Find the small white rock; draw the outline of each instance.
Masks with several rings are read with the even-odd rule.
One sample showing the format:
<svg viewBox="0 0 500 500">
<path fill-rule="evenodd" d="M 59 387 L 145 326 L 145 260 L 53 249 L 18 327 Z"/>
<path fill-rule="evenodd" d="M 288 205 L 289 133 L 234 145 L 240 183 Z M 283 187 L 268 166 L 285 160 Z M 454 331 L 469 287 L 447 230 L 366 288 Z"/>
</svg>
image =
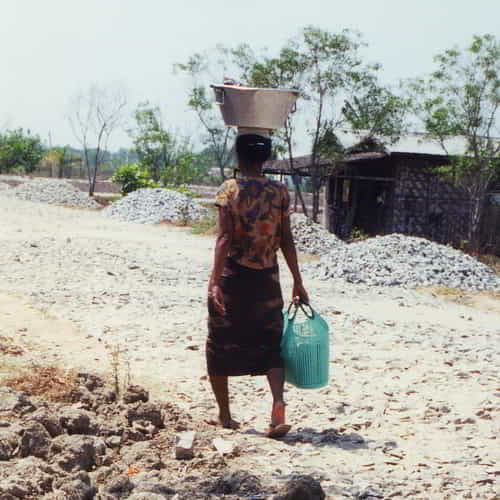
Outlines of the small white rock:
<svg viewBox="0 0 500 500">
<path fill-rule="evenodd" d="M 179 434 L 176 436 L 175 457 L 177 459 L 192 459 L 194 456 L 194 442 L 196 434 L 194 431 L 188 431 Z"/>
<path fill-rule="evenodd" d="M 235 453 L 237 450 L 237 446 L 234 442 L 221 439 L 222 438 L 217 438 L 213 439 L 212 443 L 215 449 L 222 455 L 229 455 Z"/>
</svg>

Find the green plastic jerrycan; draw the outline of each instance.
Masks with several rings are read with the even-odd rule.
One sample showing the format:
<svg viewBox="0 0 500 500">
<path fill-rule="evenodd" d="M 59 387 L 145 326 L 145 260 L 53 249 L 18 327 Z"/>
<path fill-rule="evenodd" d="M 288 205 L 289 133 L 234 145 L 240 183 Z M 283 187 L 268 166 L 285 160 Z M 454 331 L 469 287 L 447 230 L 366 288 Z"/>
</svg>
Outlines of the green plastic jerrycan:
<svg viewBox="0 0 500 500">
<path fill-rule="evenodd" d="M 284 314 L 284 330 L 281 345 L 281 352 L 285 368 L 285 381 L 299 388 L 309 389 L 325 387 L 328 383 L 329 377 L 329 327 L 324 319 L 308 305 L 300 304 L 296 306 L 292 303 Z M 296 317 L 299 307 L 305 316 L 305 321 L 298 321 Z"/>
</svg>

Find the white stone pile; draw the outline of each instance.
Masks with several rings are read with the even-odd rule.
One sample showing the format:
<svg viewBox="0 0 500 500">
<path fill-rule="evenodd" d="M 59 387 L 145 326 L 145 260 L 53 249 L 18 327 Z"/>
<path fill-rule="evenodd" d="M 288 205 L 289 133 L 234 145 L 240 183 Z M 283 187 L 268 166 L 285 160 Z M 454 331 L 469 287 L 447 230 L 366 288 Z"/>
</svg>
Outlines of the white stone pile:
<svg viewBox="0 0 500 500">
<path fill-rule="evenodd" d="M 438 286 L 469 290 L 500 290 L 500 278 L 487 266 L 461 251 L 421 238 L 394 234 L 378 237 L 346 245 L 324 255 L 319 262 L 309 264 L 305 270 L 312 277 L 322 279 L 339 278 L 351 283 L 359 283 L 378 286 L 397 286 L 408 288 Z"/>
<path fill-rule="evenodd" d="M 299 252 L 317 255 L 322 255 L 333 252 L 337 249 L 347 245 L 335 235 L 323 228 L 320 224 L 316 224 L 309 220 L 305 215 L 298 213 L 293 213 L 290 218 L 291 222 L 291 227 L 296 247 Z"/>
<path fill-rule="evenodd" d="M 0 181 L 0 191 L 5 191 L 9 189 L 10 189 L 10 188 L 9 184 L 5 183 Z"/>
<path fill-rule="evenodd" d="M 152 224 L 165 221 L 168 222 L 179 223 L 196 220 L 200 219 L 207 215 L 207 210 L 199 204 L 187 196 L 172 190 L 162 189 L 153 189 L 146 188 L 139 189 L 129 194 L 120 200 L 108 206 L 103 212 L 106 216 L 123 221 L 127 221 Z"/>
<path fill-rule="evenodd" d="M 30 179 L 23 182 L 15 187 L 2 191 L 0 195 L 29 201 L 83 208 L 96 209 L 101 206 L 87 195 L 87 193 L 83 192 L 65 180 L 53 179 Z"/>
</svg>

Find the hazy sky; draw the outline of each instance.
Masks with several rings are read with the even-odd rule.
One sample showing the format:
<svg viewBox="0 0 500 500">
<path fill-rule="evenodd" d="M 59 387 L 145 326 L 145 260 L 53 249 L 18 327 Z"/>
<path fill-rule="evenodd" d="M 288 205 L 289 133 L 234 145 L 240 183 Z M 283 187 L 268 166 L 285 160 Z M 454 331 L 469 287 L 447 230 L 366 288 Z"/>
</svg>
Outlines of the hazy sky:
<svg viewBox="0 0 500 500">
<path fill-rule="evenodd" d="M 209 49 L 220 43 L 234 45 L 245 42 L 257 49 L 261 47 L 277 48 L 306 25 L 314 25 L 333 32 L 348 28 L 360 31 L 369 46 L 366 50 L 366 60 L 382 63 L 384 81 L 395 84 L 401 78 L 417 76 L 432 70 L 434 55 L 456 44 L 463 46 L 471 40 L 473 34 L 492 33 L 500 37 L 500 0 L 343 0 L 252 0 L 213 1 L 196 0 L 0 0 L 0 129 L 21 127 L 30 129 L 48 143 L 49 131 L 54 144 L 76 144 L 66 117 L 72 95 L 94 83 L 108 86 L 120 81 L 127 89 L 130 111 L 142 99 L 161 106 L 167 126 L 183 133 L 196 133 L 198 123 L 186 105 L 186 82 L 172 71 L 172 63 L 186 60 L 192 53 Z M 115 134 L 112 146 L 129 145 L 126 133 Z"/>
</svg>

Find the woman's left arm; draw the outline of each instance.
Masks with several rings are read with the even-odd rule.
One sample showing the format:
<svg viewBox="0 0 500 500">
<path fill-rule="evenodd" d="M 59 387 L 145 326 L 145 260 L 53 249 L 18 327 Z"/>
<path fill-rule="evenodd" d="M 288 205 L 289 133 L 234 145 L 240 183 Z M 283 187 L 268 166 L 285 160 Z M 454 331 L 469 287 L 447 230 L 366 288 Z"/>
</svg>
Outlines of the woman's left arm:
<svg viewBox="0 0 500 500">
<path fill-rule="evenodd" d="M 224 263 L 229 251 L 231 245 L 233 232 L 233 222 L 231 214 L 227 206 L 219 207 L 218 214 L 218 230 L 214 255 L 214 262 L 211 277 L 209 283 L 208 296 L 213 299 L 215 308 L 220 314 L 225 315 L 225 310 L 224 297 L 219 285 L 219 281 L 224 267 Z"/>
</svg>

